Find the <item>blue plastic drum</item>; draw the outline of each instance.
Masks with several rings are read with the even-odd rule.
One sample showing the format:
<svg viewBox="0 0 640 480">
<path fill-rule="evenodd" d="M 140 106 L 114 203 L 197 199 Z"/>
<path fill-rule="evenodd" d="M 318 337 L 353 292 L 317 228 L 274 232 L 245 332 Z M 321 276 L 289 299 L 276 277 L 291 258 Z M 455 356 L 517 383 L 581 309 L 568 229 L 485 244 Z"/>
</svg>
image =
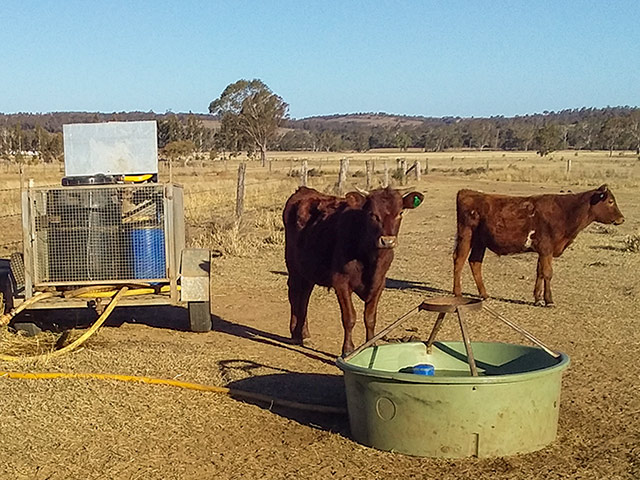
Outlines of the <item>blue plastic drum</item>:
<svg viewBox="0 0 640 480">
<path fill-rule="evenodd" d="M 139 279 L 155 279 L 166 278 L 166 263 L 164 237 L 164 232 L 162 228 L 152 227 L 144 227 L 132 230 L 132 238 L 134 278 Z"/>
</svg>

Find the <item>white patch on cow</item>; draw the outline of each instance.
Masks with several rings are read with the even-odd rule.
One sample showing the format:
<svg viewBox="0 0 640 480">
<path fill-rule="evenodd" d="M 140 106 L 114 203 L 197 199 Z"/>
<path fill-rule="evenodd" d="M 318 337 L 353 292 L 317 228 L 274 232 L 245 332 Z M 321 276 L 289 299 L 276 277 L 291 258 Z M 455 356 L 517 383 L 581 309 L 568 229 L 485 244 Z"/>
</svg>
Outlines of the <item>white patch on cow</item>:
<svg viewBox="0 0 640 480">
<path fill-rule="evenodd" d="M 532 244 L 533 238 L 532 238 L 535 233 L 535 230 L 531 230 L 533 231 L 530 231 L 525 242 L 524 247 L 525 249 L 531 248 Z"/>
</svg>

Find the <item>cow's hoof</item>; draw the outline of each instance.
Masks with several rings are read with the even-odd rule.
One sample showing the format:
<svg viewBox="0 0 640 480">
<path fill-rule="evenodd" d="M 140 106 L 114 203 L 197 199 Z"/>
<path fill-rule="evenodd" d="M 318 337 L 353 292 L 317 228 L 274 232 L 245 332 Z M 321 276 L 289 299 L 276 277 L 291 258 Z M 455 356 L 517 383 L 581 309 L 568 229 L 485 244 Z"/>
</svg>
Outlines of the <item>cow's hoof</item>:
<svg viewBox="0 0 640 480">
<path fill-rule="evenodd" d="M 555 306 L 556 306 L 554 302 L 546 302 L 546 305 L 545 306 L 549 308 L 555 308 Z"/>
<path fill-rule="evenodd" d="M 534 306 L 541 307 L 545 306 L 544 302 L 541 300 L 537 300 L 534 302 Z"/>
</svg>

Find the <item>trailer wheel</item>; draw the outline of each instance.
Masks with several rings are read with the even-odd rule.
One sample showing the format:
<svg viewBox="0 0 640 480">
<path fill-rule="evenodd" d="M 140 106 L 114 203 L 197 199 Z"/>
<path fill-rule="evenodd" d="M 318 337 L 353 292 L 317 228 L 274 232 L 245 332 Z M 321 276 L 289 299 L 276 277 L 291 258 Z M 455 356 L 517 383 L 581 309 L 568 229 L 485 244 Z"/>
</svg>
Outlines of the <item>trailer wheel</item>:
<svg viewBox="0 0 640 480">
<path fill-rule="evenodd" d="M 206 332 L 210 331 L 212 327 L 210 309 L 210 301 L 197 302 L 193 301 L 194 302 L 188 302 L 188 306 L 190 326 L 191 331 L 196 332 Z"/>
</svg>

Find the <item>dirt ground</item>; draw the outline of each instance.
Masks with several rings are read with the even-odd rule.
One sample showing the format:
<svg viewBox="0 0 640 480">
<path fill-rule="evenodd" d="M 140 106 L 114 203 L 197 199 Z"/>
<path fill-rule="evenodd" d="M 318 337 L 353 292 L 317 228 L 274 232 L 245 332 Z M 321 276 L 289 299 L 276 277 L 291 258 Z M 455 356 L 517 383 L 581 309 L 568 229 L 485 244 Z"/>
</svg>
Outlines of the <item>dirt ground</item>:
<svg viewBox="0 0 640 480">
<path fill-rule="evenodd" d="M 640 229 L 640 193 L 630 189 L 613 191 L 628 222 L 617 228 L 588 227 L 554 265 L 554 309 L 532 306 L 536 256 L 529 254 L 502 258 L 489 253 L 485 261 L 485 279 L 493 307 L 572 359 L 563 377 L 557 441 L 539 452 L 502 458 L 442 460 L 405 456 L 364 447 L 351 439 L 347 416 L 311 413 L 243 401 L 226 396 L 169 387 L 93 380 L 0 380 L 0 479 L 298 479 L 346 478 L 351 479 L 640 479 L 640 385 L 637 363 L 640 353 L 638 318 L 640 307 L 640 254 L 625 251 L 623 237 Z M 167 309 L 116 310 L 108 325 L 80 351 L 45 363 L 0 364 L 3 370 L 101 372 L 163 377 L 262 392 L 280 398 L 324 405 L 345 406 L 343 378 L 333 362 L 341 347 L 342 330 L 338 305 L 332 292 L 316 288 L 310 304 L 310 327 L 315 347 L 306 349 L 288 343 L 288 306 L 283 248 L 280 244 L 247 258 L 225 257 L 214 259 L 212 296 L 213 331 L 203 334 L 187 332 L 185 314 Z M 396 254 L 379 310 L 378 331 L 428 297 L 451 293 L 455 192 L 463 187 L 518 194 L 559 192 L 558 186 L 484 181 L 431 175 L 417 186 L 427 194 L 423 205 L 405 217 Z M 479 314 L 468 317 L 471 339 L 527 343 L 497 321 Z M 425 339 L 434 319 L 423 312 L 390 336 Z M 460 339 L 458 328 L 446 322 L 439 339 Z M 476 294 L 468 267 L 464 271 L 463 286 L 465 293 Z M 363 343 L 364 330 L 361 320 L 355 330 L 355 344 Z"/>
</svg>

